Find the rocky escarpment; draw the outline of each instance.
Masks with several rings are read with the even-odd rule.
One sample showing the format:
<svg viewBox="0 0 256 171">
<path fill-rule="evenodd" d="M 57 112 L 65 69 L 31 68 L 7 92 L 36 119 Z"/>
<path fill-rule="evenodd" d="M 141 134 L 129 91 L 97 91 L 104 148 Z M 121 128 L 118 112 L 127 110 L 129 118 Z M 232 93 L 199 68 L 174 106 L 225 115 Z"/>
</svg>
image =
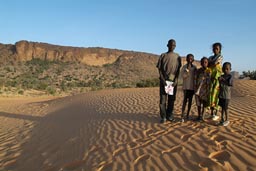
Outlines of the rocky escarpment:
<svg viewBox="0 0 256 171">
<path fill-rule="evenodd" d="M 13 45 L 11 44 L 0 44 L 0 93 L 6 89 L 16 88 L 19 91 L 23 92 L 23 90 L 33 89 L 46 91 L 52 93 L 66 91 L 72 91 L 78 89 L 82 90 L 89 88 L 93 90 L 101 88 L 107 88 L 134 87 L 143 80 L 152 80 L 151 84 L 156 79 L 158 83 L 158 74 L 156 66 L 158 55 L 151 54 L 147 53 L 103 48 L 98 47 L 92 48 L 75 47 L 54 45 L 43 43 L 23 41 L 19 41 Z"/>
<path fill-rule="evenodd" d="M 112 64 L 116 63 L 120 66 L 125 66 L 121 64 L 125 64 L 134 63 L 131 65 L 136 65 L 140 64 L 145 66 L 147 68 L 153 66 L 155 70 L 155 63 L 156 65 L 158 55 L 148 53 L 129 51 L 114 49 L 103 48 L 97 47 L 90 47 L 88 48 L 80 47 L 62 46 L 49 44 L 47 43 L 31 42 L 24 40 L 17 42 L 14 45 L 10 44 L 0 44 L 0 63 L 10 62 L 25 61 L 29 61 L 33 59 L 38 59 L 51 61 L 72 62 L 76 62 L 87 65 L 92 66 L 102 66 L 108 64 Z M 186 60 L 183 56 L 182 60 L 182 64 L 186 64 Z M 199 67 L 200 63 L 197 61 L 193 62 Z"/>
<path fill-rule="evenodd" d="M 107 88 L 136 87 L 149 86 L 157 86 L 159 83 L 159 75 L 156 66 L 158 59 L 158 55 L 148 53 L 102 48 L 98 47 L 92 48 L 75 47 L 54 45 L 45 43 L 32 42 L 26 41 L 20 41 L 14 44 L 0 44 L 0 93 L 14 89 L 20 94 L 27 90 L 33 89 L 45 91 L 51 94 L 55 94 L 57 92 L 81 92 L 88 89 L 93 90 Z M 186 64 L 186 60 L 183 56 L 182 60 L 182 64 Z M 199 66 L 197 60 L 193 63 Z"/>
<path fill-rule="evenodd" d="M 156 55 L 144 53 L 140 52 L 136 53 L 132 51 L 126 51 L 114 49 L 100 48 L 99 47 L 93 48 L 74 47 L 54 45 L 45 43 L 31 42 L 23 40 L 15 43 L 14 45 L 10 45 L 0 44 L 0 57 L 1 62 L 16 61 L 29 61 L 33 59 L 37 59 L 53 61 L 72 62 L 77 62 L 88 65 L 93 66 L 102 66 L 106 64 L 112 64 L 117 61 L 121 57 L 132 58 L 138 56 L 150 56 L 154 58 Z"/>
</svg>

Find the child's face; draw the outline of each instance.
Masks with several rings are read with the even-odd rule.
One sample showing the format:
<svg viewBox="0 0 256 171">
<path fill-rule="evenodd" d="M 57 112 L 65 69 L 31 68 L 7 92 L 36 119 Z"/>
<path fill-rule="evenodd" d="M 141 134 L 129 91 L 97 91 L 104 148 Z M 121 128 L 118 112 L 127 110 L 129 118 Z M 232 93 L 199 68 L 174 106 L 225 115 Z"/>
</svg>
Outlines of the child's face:
<svg viewBox="0 0 256 171">
<path fill-rule="evenodd" d="M 192 56 L 188 56 L 186 59 L 187 63 L 192 63 L 194 59 L 194 57 Z"/>
<path fill-rule="evenodd" d="M 225 75 L 226 74 L 230 74 L 231 69 L 230 65 L 225 65 L 222 69 Z"/>
<path fill-rule="evenodd" d="M 209 60 L 205 59 L 201 62 L 201 66 L 204 68 L 207 68 L 208 66 L 208 61 Z"/>
<path fill-rule="evenodd" d="M 221 50 L 220 47 L 221 46 L 214 46 L 213 48 L 213 52 L 215 55 L 219 54 Z"/>
<path fill-rule="evenodd" d="M 174 41 L 170 41 L 167 46 L 169 48 L 169 52 L 170 50 L 171 52 L 174 51 L 175 47 L 176 49 L 176 42 Z"/>
</svg>

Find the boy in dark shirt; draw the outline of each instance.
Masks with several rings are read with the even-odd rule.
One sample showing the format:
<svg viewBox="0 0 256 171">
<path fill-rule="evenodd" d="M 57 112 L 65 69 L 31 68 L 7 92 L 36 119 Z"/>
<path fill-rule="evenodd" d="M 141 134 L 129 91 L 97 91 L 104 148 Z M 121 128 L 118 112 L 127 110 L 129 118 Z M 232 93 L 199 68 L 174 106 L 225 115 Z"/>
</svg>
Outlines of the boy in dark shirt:
<svg viewBox="0 0 256 171">
<path fill-rule="evenodd" d="M 231 86 L 233 86 L 233 79 L 231 73 L 230 75 L 231 67 L 231 63 L 229 62 L 225 62 L 223 65 L 222 70 L 224 74 L 219 77 L 220 88 L 219 97 L 219 105 L 220 105 L 222 109 L 221 114 L 221 118 L 220 125 L 226 126 L 229 124 L 228 115 L 228 108 L 229 102 L 231 98 Z M 225 118 L 224 116 L 225 114 Z"/>
<path fill-rule="evenodd" d="M 175 98 L 176 100 L 177 85 L 181 63 L 181 58 L 178 54 L 173 51 L 176 47 L 176 42 L 174 39 L 170 39 L 168 42 L 167 46 L 169 51 L 160 55 L 157 65 L 158 71 L 159 69 L 160 89 L 160 105 L 159 103 L 160 110 L 160 115 L 161 119 L 160 122 L 163 123 L 167 120 L 170 121 L 174 121 L 173 113 Z M 172 95 L 167 94 L 165 90 L 165 86 L 167 85 L 166 81 L 170 81 L 174 83 L 172 85 L 174 90 Z"/>
</svg>

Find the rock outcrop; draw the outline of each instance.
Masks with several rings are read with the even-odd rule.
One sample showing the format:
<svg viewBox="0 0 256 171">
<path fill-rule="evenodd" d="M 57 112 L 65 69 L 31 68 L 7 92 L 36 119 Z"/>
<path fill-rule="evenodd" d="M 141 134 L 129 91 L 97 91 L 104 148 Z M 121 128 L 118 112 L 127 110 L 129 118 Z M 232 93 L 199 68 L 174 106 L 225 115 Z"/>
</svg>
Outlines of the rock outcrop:
<svg viewBox="0 0 256 171">
<path fill-rule="evenodd" d="M 0 54 L 1 61 L 28 61 L 37 58 L 44 60 L 54 61 L 73 62 L 77 62 L 92 66 L 102 66 L 106 64 L 112 64 L 117 61 L 118 57 L 127 57 L 132 58 L 138 56 L 136 55 L 149 56 L 156 57 L 156 55 L 144 53 L 140 52 L 136 53 L 132 51 L 126 51 L 114 49 L 100 48 L 101 47 L 91 48 L 76 47 L 64 46 L 54 45 L 45 43 L 31 42 L 23 40 L 22 41 L 16 42 L 15 45 L 8 45 L 0 44 L 0 50 L 1 56 Z"/>
</svg>

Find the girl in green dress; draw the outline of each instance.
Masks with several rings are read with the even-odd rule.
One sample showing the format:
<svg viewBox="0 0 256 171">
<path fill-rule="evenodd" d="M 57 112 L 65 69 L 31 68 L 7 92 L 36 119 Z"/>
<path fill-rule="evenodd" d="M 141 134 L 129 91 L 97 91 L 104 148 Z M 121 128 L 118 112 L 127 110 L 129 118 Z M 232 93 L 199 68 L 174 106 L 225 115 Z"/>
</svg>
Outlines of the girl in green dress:
<svg viewBox="0 0 256 171">
<path fill-rule="evenodd" d="M 218 104 L 219 102 L 219 98 L 218 98 L 220 87 L 218 78 L 221 76 L 222 72 L 222 63 L 223 57 L 221 53 L 222 46 L 221 43 L 217 43 L 219 42 L 212 44 L 212 50 L 214 54 L 214 55 L 209 57 L 209 67 L 211 71 L 210 78 L 211 76 L 209 95 L 209 106 L 211 110 L 211 115 L 213 120 L 217 120 L 218 119 L 217 112 L 219 108 Z"/>
</svg>

